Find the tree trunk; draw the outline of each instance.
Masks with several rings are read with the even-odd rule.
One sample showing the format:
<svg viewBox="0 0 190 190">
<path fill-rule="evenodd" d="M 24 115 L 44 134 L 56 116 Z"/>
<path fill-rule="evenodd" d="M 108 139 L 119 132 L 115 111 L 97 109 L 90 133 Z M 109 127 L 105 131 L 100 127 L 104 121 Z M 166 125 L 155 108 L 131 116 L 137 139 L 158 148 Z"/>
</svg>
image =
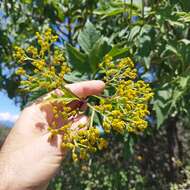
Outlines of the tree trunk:
<svg viewBox="0 0 190 190">
<path fill-rule="evenodd" d="M 180 165 L 177 164 L 178 161 L 182 161 L 183 157 L 183 149 L 182 144 L 178 136 L 177 121 L 177 117 L 172 117 L 174 118 L 169 118 L 168 123 L 166 127 L 167 137 L 168 145 L 169 163 L 170 170 L 169 173 L 169 180 L 175 182 L 173 181 L 177 181 L 180 168 Z"/>
</svg>

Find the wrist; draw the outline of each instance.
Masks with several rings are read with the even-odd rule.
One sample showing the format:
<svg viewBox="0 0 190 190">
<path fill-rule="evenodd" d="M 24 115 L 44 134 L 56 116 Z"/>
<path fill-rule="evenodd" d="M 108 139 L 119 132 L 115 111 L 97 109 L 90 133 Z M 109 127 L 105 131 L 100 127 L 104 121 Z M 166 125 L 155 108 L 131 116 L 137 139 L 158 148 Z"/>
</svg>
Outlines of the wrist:
<svg viewBox="0 0 190 190">
<path fill-rule="evenodd" d="M 17 175 L 14 171 L 14 168 L 8 163 L 10 163 L 8 158 L 7 157 L 5 158 L 0 152 L 0 190 L 45 190 L 47 189 L 47 185 L 44 185 L 40 187 L 38 186 L 29 186 L 31 185 L 21 183 L 21 180 L 16 178 L 18 177 Z"/>
<path fill-rule="evenodd" d="M 14 161 L 15 157 L 14 152 L 11 152 L 12 157 L 10 157 L 8 152 L 4 153 L 0 152 L 0 186 L 0 190 L 25 190 L 22 186 L 21 182 L 20 184 L 20 179 L 18 179 L 18 177 L 15 165 L 14 166 Z"/>
<path fill-rule="evenodd" d="M 7 190 L 11 189 L 12 179 L 10 170 L 9 166 L 10 167 L 8 163 L 9 163 L 9 158 L 2 153 L 0 153 L 0 180 L 1 178 L 0 183 L 0 190 Z"/>
<path fill-rule="evenodd" d="M 36 185 L 32 186 L 28 184 L 23 183 L 21 179 L 21 176 L 18 176 L 16 170 L 15 172 L 14 160 L 11 161 L 10 157 L 6 154 L 4 154 L 0 152 L 0 190 L 45 190 L 47 189 L 47 185 L 42 185 L 40 186 Z"/>
</svg>

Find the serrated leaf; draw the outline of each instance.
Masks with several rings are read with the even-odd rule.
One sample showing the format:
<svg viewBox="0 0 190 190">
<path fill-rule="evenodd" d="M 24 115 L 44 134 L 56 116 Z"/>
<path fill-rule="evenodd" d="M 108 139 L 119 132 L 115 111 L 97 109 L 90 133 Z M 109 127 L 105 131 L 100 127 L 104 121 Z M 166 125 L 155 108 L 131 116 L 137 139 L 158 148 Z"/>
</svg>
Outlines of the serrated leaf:
<svg viewBox="0 0 190 190">
<path fill-rule="evenodd" d="M 84 51 L 84 52 L 88 54 L 89 53 L 90 53 L 94 45 L 101 37 L 100 33 L 97 31 L 93 24 L 89 21 L 88 20 L 85 26 L 83 31 L 81 31 L 78 37 L 78 42 L 80 46 Z"/>
<path fill-rule="evenodd" d="M 68 61 L 69 64 L 76 70 L 83 73 L 87 72 L 87 73 L 91 71 L 90 66 L 89 68 L 89 64 L 87 64 L 86 59 L 87 61 L 87 56 L 84 54 L 80 52 L 75 48 L 70 45 L 71 44 L 66 44 L 66 57 Z"/>
</svg>

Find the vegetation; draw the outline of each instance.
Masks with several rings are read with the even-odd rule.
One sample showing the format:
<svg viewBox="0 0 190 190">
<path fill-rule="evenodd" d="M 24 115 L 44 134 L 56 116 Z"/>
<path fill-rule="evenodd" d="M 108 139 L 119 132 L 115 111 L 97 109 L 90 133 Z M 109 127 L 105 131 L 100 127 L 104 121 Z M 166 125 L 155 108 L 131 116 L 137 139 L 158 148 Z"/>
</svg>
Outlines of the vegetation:
<svg viewBox="0 0 190 190">
<path fill-rule="evenodd" d="M 69 1 L 63 0 L 45 1 L 25 0 L 19 1 L 10 0 L 1 2 L 1 20 L 0 31 L 1 35 L 0 42 L 0 58 L 1 62 L 0 73 L 0 88 L 7 90 L 8 95 L 23 105 L 32 97 L 21 94 L 18 88 L 21 78 L 14 73 L 19 64 L 13 60 L 13 47 L 18 46 L 26 49 L 30 44 L 37 46 L 34 36 L 36 32 L 40 33 L 50 27 L 58 36 L 57 46 L 63 48 L 68 62 L 76 71 L 67 76 L 66 80 L 71 82 L 82 80 L 91 79 L 93 70 L 100 63 L 108 52 L 112 52 L 112 56 L 118 59 L 125 57 L 133 57 L 138 73 L 138 79 L 150 83 L 155 95 L 149 106 L 151 114 L 148 118 L 149 126 L 143 133 L 139 135 L 113 136 L 107 149 L 95 155 L 87 162 L 76 164 L 65 161 L 59 175 L 53 181 L 48 188 L 52 189 L 127 189 L 132 190 L 153 189 L 188 189 L 189 177 L 189 120 L 190 116 L 189 107 L 189 87 L 190 33 L 189 27 L 190 21 L 190 4 L 185 0 L 143 0 L 137 5 L 135 1 L 105 0 L 81 0 Z M 28 72 L 32 71 L 33 67 L 27 66 Z"/>
</svg>

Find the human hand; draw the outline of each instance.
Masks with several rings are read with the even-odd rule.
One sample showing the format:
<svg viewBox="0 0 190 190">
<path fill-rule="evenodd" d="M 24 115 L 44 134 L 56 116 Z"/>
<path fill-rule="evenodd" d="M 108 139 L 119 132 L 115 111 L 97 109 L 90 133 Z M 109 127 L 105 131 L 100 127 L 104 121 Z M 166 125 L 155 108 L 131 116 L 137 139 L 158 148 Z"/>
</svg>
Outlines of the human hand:
<svg viewBox="0 0 190 190">
<path fill-rule="evenodd" d="M 52 119 L 53 115 L 50 104 L 45 106 L 41 103 L 32 104 L 23 110 L 20 116 L 15 125 L 12 129 L 5 142 L 0 152 L 0 190 L 39 190 L 46 189 L 50 180 L 54 175 L 58 169 L 66 153 L 66 150 L 61 149 L 61 135 L 56 136 L 51 143 L 48 141 L 49 133 L 48 129 L 48 124 Z M 105 86 L 102 81 L 86 81 L 84 82 L 76 83 L 65 86 L 79 97 L 84 98 L 91 95 L 96 95 L 102 92 Z M 78 116 L 71 127 L 76 128 L 80 124 L 84 124 L 88 121 L 86 116 Z"/>
</svg>

